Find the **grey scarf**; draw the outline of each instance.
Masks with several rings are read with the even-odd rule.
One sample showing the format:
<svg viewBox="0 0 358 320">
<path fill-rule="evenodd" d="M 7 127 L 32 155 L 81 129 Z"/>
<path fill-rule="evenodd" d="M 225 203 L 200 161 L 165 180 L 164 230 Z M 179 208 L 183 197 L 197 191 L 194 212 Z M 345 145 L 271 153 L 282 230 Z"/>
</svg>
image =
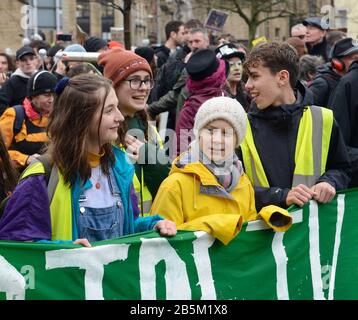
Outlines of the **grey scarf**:
<svg viewBox="0 0 358 320">
<path fill-rule="evenodd" d="M 190 157 L 192 161 L 195 160 L 200 161 L 216 178 L 219 184 L 224 187 L 227 192 L 229 193 L 235 188 L 238 183 L 243 172 L 242 166 L 241 162 L 233 151 L 233 154 L 218 163 L 210 160 L 205 155 L 199 147 L 198 141 L 194 140 L 190 146 Z"/>
</svg>

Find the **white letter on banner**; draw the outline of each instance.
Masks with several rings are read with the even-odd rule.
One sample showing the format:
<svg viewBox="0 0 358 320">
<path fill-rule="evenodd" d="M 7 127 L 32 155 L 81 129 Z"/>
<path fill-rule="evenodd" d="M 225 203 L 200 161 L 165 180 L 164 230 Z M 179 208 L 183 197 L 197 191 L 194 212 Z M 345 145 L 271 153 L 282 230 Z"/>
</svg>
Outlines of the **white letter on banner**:
<svg viewBox="0 0 358 320">
<path fill-rule="evenodd" d="M 191 291 L 185 263 L 180 258 L 177 254 L 174 248 L 172 248 L 167 240 L 163 238 L 157 238 L 147 239 L 141 238 L 142 244 L 140 248 L 139 257 L 140 282 L 141 292 L 141 298 L 144 300 L 156 300 L 156 278 L 155 267 L 160 261 L 164 260 L 166 264 L 165 280 L 166 284 L 166 300 L 186 300 L 191 299 Z"/>
<path fill-rule="evenodd" d="M 114 244 L 112 245 L 106 245 L 90 248 L 68 249 L 49 251 L 46 252 L 46 270 L 50 269 L 72 267 L 78 267 L 86 270 L 85 275 L 85 292 L 86 300 L 104 300 L 103 294 L 102 281 L 104 273 L 104 265 L 106 265 L 117 260 L 127 260 L 129 245 L 123 244 Z"/>
<path fill-rule="evenodd" d="M 334 249 L 332 265 L 332 272 L 330 273 L 329 290 L 329 294 L 328 299 L 332 301 L 334 297 L 335 279 L 337 264 L 339 251 L 341 240 L 341 234 L 345 209 L 345 195 L 339 195 L 337 199 L 337 212 L 336 233 L 335 238 Z"/>
<path fill-rule="evenodd" d="M 272 251 L 275 259 L 276 265 L 277 289 L 277 296 L 278 300 L 289 300 L 289 296 L 287 276 L 287 263 L 288 259 L 283 242 L 284 232 L 276 232 L 273 238 L 272 247 Z"/>
<path fill-rule="evenodd" d="M 199 284 L 201 288 L 202 295 L 201 300 L 217 300 L 216 292 L 212 275 L 211 263 L 208 249 L 212 246 L 216 239 L 206 232 L 199 231 L 194 233 L 198 239 L 193 242 L 194 253 L 193 255 L 195 264 L 198 272 Z"/>
<path fill-rule="evenodd" d="M 319 247 L 319 230 L 318 207 L 317 202 L 311 200 L 309 207 L 309 241 L 310 247 L 309 251 L 310 257 L 311 273 L 313 289 L 313 296 L 314 300 L 325 300 L 323 290 L 323 286 L 321 274 L 320 252 Z"/>
<path fill-rule="evenodd" d="M 287 266 L 288 258 L 283 244 L 284 232 L 275 232 L 273 239 L 272 246 L 272 250 L 273 254 L 276 264 L 276 274 L 277 282 L 276 287 L 278 300 L 288 300 L 289 298 L 288 282 L 287 275 Z M 269 229 L 269 226 L 262 220 L 257 220 L 248 223 L 246 230 L 248 232 L 257 231 L 262 230 Z M 303 219 L 302 215 L 303 211 L 301 209 L 291 213 L 293 220 L 293 224 L 297 223 L 301 223 Z"/>
<path fill-rule="evenodd" d="M 15 267 L 10 264 L 4 257 L 0 256 L 0 292 L 6 292 L 6 300 L 25 300 L 25 289 L 26 283 L 24 277 L 17 271 Z"/>
</svg>

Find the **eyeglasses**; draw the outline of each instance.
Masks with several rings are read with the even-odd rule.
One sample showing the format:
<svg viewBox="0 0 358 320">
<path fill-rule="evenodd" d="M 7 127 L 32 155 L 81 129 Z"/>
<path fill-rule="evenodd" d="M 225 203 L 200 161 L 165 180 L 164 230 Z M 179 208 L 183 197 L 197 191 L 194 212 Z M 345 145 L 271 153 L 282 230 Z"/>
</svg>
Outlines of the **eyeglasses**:
<svg viewBox="0 0 358 320">
<path fill-rule="evenodd" d="M 142 80 L 138 78 L 133 78 L 135 79 L 128 79 L 124 81 L 128 81 L 131 89 L 135 90 L 139 90 L 142 86 L 143 83 L 147 88 L 152 89 L 154 86 L 154 80 L 150 79 L 148 79 Z"/>
</svg>

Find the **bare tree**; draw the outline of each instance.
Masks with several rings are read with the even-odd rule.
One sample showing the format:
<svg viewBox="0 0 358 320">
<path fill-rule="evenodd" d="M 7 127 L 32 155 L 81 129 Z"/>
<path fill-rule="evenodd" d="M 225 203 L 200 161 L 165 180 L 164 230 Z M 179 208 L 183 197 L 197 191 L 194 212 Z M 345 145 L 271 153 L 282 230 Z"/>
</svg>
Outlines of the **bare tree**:
<svg viewBox="0 0 358 320">
<path fill-rule="evenodd" d="M 101 0 L 101 4 L 104 6 L 110 6 L 114 8 L 115 10 L 119 10 L 123 15 L 124 33 L 124 38 L 125 48 L 129 50 L 131 47 L 131 9 L 133 2 L 133 0 L 123 0 L 123 5 L 122 7 L 117 5 L 111 0 L 107 1 Z"/>
<path fill-rule="evenodd" d="M 263 23 L 269 20 L 280 18 L 293 18 L 297 20 L 297 17 L 301 14 L 297 11 L 298 5 L 298 0 L 224 0 L 226 1 L 218 0 L 196 0 L 198 6 L 202 6 L 202 8 L 210 8 L 222 9 L 230 12 L 234 12 L 238 14 L 248 26 L 248 39 L 250 44 L 255 37 L 258 27 Z M 305 16 L 308 12 L 302 12 L 301 17 Z"/>
</svg>

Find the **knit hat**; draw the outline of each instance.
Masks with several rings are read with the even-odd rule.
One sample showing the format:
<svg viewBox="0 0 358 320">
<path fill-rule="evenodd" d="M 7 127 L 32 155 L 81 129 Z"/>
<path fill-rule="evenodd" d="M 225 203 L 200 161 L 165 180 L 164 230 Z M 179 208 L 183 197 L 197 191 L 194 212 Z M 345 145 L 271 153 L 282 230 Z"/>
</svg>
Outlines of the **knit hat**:
<svg viewBox="0 0 358 320">
<path fill-rule="evenodd" d="M 84 43 L 84 47 L 87 52 L 98 52 L 99 50 L 104 48 L 107 47 L 107 42 L 104 40 L 100 38 L 96 37 L 89 37 Z"/>
<path fill-rule="evenodd" d="M 67 46 L 64 50 L 64 52 L 86 52 L 85 48 L 82 46 L 78 44 L 74 44 Z"/>
<path fill-rule="evenodd" d="M 125 48 L 123 44 L 117 41 L 112 41 L 114 40 L 108 42 L 108 48 L 110 49 L 119 48 L 123 48 L 121 49 L 125 50 Z"/>
<path fill-rule="evenodd" d="M 57 78 L 52 73 L 42 70 L 44 71 L 39 71 L 32 75 L 29 80 L 27 86 L 27 97 L 29 97 L 36 96 L 41 94 L 55 92 L 55 88 L 57 83 Z"/>
<path fill-rule="evenodd" d="M 205 79 L 211 75 L 217 70 L 219 66 L 219 62 L 215 54 L 212 50 L 208 49 L 202 49 L 195 52 L 189 60 L 186 65 L 186 69 L 191 79 L 195 81 L 199 81 Z"/>
<path fill-rule="evenodd" d="M 102 53 L 98 59 L 98 64 L 104 67 L 104 76 L 112 81 L 114 87 L 118 86 L 120 82 L 127 78 L 131 74 L 135 72 L 140 70 L 144 70 L 150 73 L 151 77 L 153 77 L 151 68 L 146 60 L 133 52 L 119 48 L 116 48 Z"/>
<path fill-rule="evenodd" d="M 240 145 L 244 138 L 246 134 L 247 124 L 247 116 L 241 104 L 235 99 L 227 97 L 222 96 L 212 98 L 203 103 L 199 109 L 195 117 L 194 130 L 194 134 L 196 135 L 196 139 L 198 139 L 199 132 L 209 123 L 215 120 L 221 119 L 226 121 L 232 126 L 237 138 L 237 142 L 236 147 Z"/>
<path fill-rule="evenodd" d="M 146 59 L 149 64 L 152 60 L 153 60 L 155 52 L 153 48 L 149 47 L 139 47 L 135 49 L 135 53 L 140 56 Z"/>
</svg>

